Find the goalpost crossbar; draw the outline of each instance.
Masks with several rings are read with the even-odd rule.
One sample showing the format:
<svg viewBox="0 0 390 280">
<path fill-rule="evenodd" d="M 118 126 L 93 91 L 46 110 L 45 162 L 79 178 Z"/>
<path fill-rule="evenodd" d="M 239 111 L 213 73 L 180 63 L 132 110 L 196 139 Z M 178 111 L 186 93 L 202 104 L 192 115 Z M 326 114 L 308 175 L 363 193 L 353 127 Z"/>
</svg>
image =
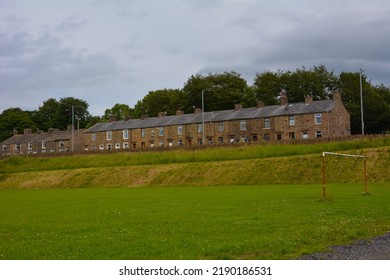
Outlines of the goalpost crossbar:
<svg viewBox="0 0 390 280">
<path fill-rule="evenodd" d="M 340 153 L 328 152 L 324 152 L 323 151 L 322 156 L 329 155 L 334 155 L 341 156 L 350 157 L 363 158 L 367 158 L 364 156 L 360 155 L 344 154 Z"/>
<path fill-rule="evenodd" d="M 325 165 L 325 156 L 328 155 L 342 156 L 346 157 L 363 158 L 364 160 L 364 166 L 363 170 L 364 176 L 364 193 L 368 194 L 367 183 L 367 170 L 366 165 L 367 159 L 365 156 L 359 155 L 346 154 L 331 152 L 323 152 L 322 155 L 323 159 L 322 160 L 322 194 L 324 198 L 326 195 L 326 184 Z"/>
</svg>

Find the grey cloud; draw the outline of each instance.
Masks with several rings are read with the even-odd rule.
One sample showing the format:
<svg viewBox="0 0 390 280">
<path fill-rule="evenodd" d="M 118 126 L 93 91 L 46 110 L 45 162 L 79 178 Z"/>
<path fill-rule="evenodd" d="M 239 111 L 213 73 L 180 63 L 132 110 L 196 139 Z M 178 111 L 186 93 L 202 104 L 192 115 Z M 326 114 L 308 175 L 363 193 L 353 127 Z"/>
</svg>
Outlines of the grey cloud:
<svg viewBox="0 0 390 280">
<path fill-rule="evenodd" d="M 88 20 L 86 19 L 80 19 L 75 16 L 73 16 L 66 19 L 62 22 L 56 26 L 55 26 L 54 30 L 58 32 L 65 33 L 67 33 L 78 29 L 87 24 Z"/>
</svg>

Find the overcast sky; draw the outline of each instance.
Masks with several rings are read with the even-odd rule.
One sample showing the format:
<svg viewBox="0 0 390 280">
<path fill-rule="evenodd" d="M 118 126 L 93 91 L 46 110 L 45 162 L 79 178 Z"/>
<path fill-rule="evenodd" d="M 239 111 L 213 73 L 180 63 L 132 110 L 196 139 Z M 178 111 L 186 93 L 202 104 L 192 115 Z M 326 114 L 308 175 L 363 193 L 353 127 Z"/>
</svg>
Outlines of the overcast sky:
<svg viewBox="0 0 390 280">
<path fill-rule="evenodd" d="M 390 0 L 326 0 L 320 1 L 304 0 L 63 0 L 0 0 L 0 112 L 9 107 L 19 107 L 25 110 L 37 109 L 48 98 L 76 97 L 88 101 L 90 113 L 103 116 L 104 110 L 118 103 L 128 104 L 132 107 L 150 91 L 166 88 L 181 88 L 190 76 L 199 73 L 220 73 L 233 70 L 239 72 L 251 85 L 256 74 L 268 70 L 289 70 L 323 64 L 336 73 L 347 71 L 358 72 L 361 67 L 372 83 L 390 85 Z"/>
</svg>

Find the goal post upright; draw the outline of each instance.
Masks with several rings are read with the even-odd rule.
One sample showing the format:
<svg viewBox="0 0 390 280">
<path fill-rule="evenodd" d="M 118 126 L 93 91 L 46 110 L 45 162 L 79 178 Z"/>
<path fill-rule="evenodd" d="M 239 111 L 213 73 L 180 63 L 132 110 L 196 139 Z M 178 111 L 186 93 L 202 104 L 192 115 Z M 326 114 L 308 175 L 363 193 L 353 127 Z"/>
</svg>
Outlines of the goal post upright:
<svg viewBox="0 0 390 280">
<path fill-rule="evenodd" d="M 328 152 L 323 152 L 322 155 L 322 195 L 324 199 L 326 196 L 326 165 L 325 156 L 327 155 L 331 155 L 347 157 L 361 158 L 364 159 L 364 165 L 363 169 L 364 175 L 364 193 L 367 194 L 368 194 L 367 180 L 367 167 L 366 165 L 367 161 L 367 157 L 359 155 L 344 154 L 340 153 Z"/>
</svg>

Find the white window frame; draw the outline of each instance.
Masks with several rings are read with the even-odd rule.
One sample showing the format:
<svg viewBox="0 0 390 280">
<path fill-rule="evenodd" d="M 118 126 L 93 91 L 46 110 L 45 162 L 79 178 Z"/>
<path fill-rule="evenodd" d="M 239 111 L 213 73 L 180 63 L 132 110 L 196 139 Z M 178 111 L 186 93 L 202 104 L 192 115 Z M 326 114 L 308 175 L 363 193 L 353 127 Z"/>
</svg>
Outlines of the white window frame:
<svg viewBox="0 0 390 280">
<path fill-rule="evenodd" d="M 182 125 L 178 125 L 177 129 L 177 133 L 178 135 L 182 135 L 183 130 L 183 126 Z"/>
<path fill-rule="evenodd" d="M 28 142 L 28 149 L 30 152 L 33 148 L 33 143 L 32 142 Z"/>
<path fill-rule="evenodd" d="M 46 141 L 42 141 L 41 145 L 42 149 L 42 150 L 46 150 L 47 148 L 47 146 Z"/>
<path fill-rule="evenodd" d="M 314 116 L 315 120 L 315 124 L 318 125 L 318 124 L 322 124 L 322 114 L 320 113 L 316 113 Z"/>
<path fill-rule="evenodd" d="M 123 149 L 129 149 L 129 143 L 127 142 L 123 142 Z"/>
<path fill-rule="evenodd" d="M 309 135 L 308 131 L 303 131 L 302 134 L 302 139 L 306 140 L 309 139 Z"/>
<path fill-rule="evenodd" d="M 7 151 L 7 145 L 2 145 L 2 150 L 3 152 Z"/>
<path fill-rule="evenodd" d="M 295 126 L 295 116 L 289 116 L 289 126 Z"/>
<path fill-rule="evenodd" d="M 218 130 L 219 132 L 223 132 L 224 130 L 224 122 L 222 121 L 218 123 Z"/>
<path fill-rule="evenodd" d="M 264 129 L 270 129 L 271 127 L 271 122 L 270 118 L 264 118 Z"/>
<path fill-rule="evenodd" d="M 64 148 L 65 144 L 63 140 L 60 140 L 58 144 L 59 149 L 60 148 Z"/>
<path fill-rule="evenodd" d="M 122 132 L 123 134 L 123 140 L 128 140 L 129 138 L 129 130 L 128 129 L 124 129 Z"/>
<path fill-rule="evenodd" d="M 107 141 L 111 141 L 112 139 L 112 131 L 107 131 L 106 134 L 106 139 Z"/>
<path fill-rule="evenodd" d="M 121 148 L 121 147 L 120 143 L 115 143 L 115 149 L 117 150 Z"/>
<path fill-rule="evenodd" d="M 198 133 L 202 133 L 203 131 L 203 125 L 201 124 L 197 124 L 197 131 Z"/>
<path fill-rule="evenodd" d="M 159 132 L 159 136 L 162 137 L 164 136 L 164 127 L 160 127 L 158 128 Z"/>
<path fill-rule="evenodd" d="M 316 138 L 319 138 L 317 139 L 322 138 L 322 131 L 316 131 Z"/>
<path fill-rule="evenodd" d="M 240 130 L 242 131 L 246 131 L 246 129 L 247 121 L 245 120 L 241 120 L 240 123 Z"/>
</svg>

